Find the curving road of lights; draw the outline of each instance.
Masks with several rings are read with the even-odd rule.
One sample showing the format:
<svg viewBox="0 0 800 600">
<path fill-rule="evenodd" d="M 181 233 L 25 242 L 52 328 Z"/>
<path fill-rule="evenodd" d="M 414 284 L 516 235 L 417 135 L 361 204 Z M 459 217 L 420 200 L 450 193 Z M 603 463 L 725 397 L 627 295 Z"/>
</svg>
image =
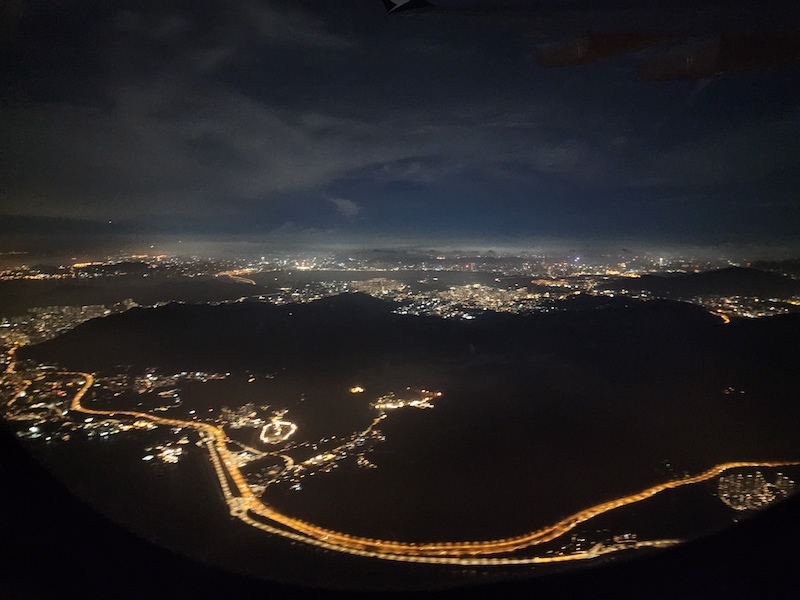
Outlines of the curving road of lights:
<svg viewBox="0 0 800 600">
<path fill-rule="evenodd" d="M 173 427 L 192 428 L 198 431 L 208 451 L 231 514 L 249 525 L 286 538 L 331 550 L 375 558 L 397 561 L 464 565 L 517 565 L 592 559 L 619 550 L 648 547 L 665 547 L 681 542 L 677 540 L 626 541 L 605 545 L 600 543 L 588 550 L 568 554 L 520 557 L 510 554 L 560 538 L 580 524 L 612 510 L 646 500 L 664 491 L 709 480 L 731 469 L 740 468 L 800 466 L 800 461 L 735 461 L 718 464 L 698 474 L 664 482 L 635 493 L 604 502 L 577 512 L 551 525 L 517 536 L 492 540 L 418 543 L 375 539 L 338 532 L 283 514 L 265 503 L 252 492 L 227 445 L 229 441 L 222 428 L 211 424 L 161 417 L 135 411 L 117 410 L 99 410 L 84 407 L 80 402 L 94 383 L 93 374 L 78 372 L 62 374 L 82 377 L 85 381 L 72 400 L 70 409 L 77 412 L 114 418 L 131 417 Z"/>
</svg>

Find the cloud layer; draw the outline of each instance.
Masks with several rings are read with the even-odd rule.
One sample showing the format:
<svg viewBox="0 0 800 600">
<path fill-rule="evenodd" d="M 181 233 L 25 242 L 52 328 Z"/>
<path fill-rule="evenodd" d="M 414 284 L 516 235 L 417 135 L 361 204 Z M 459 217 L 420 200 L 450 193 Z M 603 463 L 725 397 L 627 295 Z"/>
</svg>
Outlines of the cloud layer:
<svg viewBox="0 0 800 600">
<path fill-rule="evenodd" d="M 489 218 L 499 225 L 517 215 L 550 215 L 553 228 L 565 224 L 578 211 L 577 224 L 633 206 L 642 208 L 663 197 L 691 197 L 710 204 L 733 203 L 743 218 L 774 203 L 797 212 L 800 118 L 788 89 L 798 76 L 792 70 L 751 75 L 735 80 L 657 86 L 637 84 L 625 62 L 573 70 L 539 72 L 527 59 L 531 42 L 511 30 L 386 18 L 380 2 L 355 2 L 350 5 L 246 0 L 229 3 L 155 2 L 60 6 L 62 13 L 28 11 L 17 19 L 0 118 L 0 213 L 152 222 L 261 223 L 266 231 L 290 222 L 306 227 L 334 227 L 341 218 L 352 227 L 415 227 L 423 220 L 457 229 L 452 210 L 471 215 L 464 228 L 503 205 L 510 218 Z M 749 198 L 766 183 L 772 197 Z M 56 33 L 59 51 L 42 45 Z"/>
</svg>

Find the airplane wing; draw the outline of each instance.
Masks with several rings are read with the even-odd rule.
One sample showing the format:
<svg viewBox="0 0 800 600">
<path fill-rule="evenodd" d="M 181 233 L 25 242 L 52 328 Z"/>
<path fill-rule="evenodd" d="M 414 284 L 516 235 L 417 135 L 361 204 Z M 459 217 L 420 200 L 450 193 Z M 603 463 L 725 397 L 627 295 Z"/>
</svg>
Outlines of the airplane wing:
<svg viewBox="0 0 800 600">
<path fill-rule="evenodd" d="M 428 8 L 433 8 L 432 4 L 426 0 L 383 0 L 383 3 L 388 13 L 397 13 L 412 10 L 416 10 Z"/>
</svg>

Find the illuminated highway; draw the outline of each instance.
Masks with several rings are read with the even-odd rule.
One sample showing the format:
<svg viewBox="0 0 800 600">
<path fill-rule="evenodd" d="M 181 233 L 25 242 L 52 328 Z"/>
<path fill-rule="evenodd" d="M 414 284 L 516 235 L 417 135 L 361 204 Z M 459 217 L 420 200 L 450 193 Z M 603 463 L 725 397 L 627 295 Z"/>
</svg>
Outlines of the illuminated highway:
<svg viewBox="0 0 800 600">
<path fill-rule="evenodd" d="M 724 324 L 730 324 L 731 322 L 731 318 L 726 314 L 722 312 L 716 311 L 712 311 L 711 314 L 718 317 L 722 320 Z"/>
<path fill-rule="evenodd" d="M 557 539 L 575 529 L 578 525 L 612 510 L 646 500 L 663 491 L 697 483 L 716 477 L 728 470 L 738 468 L 799 466 L 800 462 L 782 461 L 741 461 L 718 464 L 699 474 L 664 482 L 636 493 L 611 500 L 589 507 L 546 527 L 514 537 L 479 541 L 437 542 L 416 543 L 366 538 L 335 531 L 285 515 L 265 503 L 253 493 L 228 446 L 229 440 L 221 427 L 206 423 L 161 417 L 134 411 L 97 410 L 85 407 L 80 403 L 95 381 L 90 373 L 64 373 L 83 378 L 84 382 L 72 400 L 70 409 L 77 412 L 114 418 L 130 417 L 172 427 L 191 428 L 199 432 L 209 454 L 231 514 L 253 527 L 297 541 L 341 552 L 396 561 L 467 565 L 514 565 L 589 559 L 620 550 L 648 547 L 663 547 L 675 544 L 678 540 L 625 541 L 607 545 L 597 544 L 591 549 L 567 554 L 522 557 L 510 554 Z M 370 427 L 377 425 L 377 419 Z"/>
<path fill-rule="evenodd" d="M 14 394 L 7 404 L 7 407 L 11 407 L 20 397 L 24 396 L 28 387 L 32 384 L 32 380 L 23 380 L 20 387 Z M 14 374 L 16 365 L 15 356 L 17 345 L 11 347 L 7 352 L 8 362 L 6 369 L 6 374 Z"/>
<path fill-rule="evenodd" d="M 249 271 L 228 271 L 217 273 L 214 277 L 227 277 L 233 281 L 246 284 L 253 285 L 257 285 L 256 281 L 252 279 L 242 276 L 241 273 L 246 273 Z"/>
</svg>

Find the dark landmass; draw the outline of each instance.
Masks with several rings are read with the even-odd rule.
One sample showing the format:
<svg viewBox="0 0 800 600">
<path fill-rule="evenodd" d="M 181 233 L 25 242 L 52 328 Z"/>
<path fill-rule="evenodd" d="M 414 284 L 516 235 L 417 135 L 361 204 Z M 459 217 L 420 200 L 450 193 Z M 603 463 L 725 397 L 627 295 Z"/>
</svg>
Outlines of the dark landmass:
<svg viewBox="0 0 800 600">
<path fill-rule="evenodd" d="M 751 266 L 756 269 L 767 271 L 771 271 L 799 276 L 800 276 L 800 258 L 766 261 L 754 261 Z"/>
<path fill-rule="evenodd" d="M 121 261 L 114 263 L 109 263 L 91 264 L 81 267 L 75 268 L 76 273 L 93 276 L 141 275 L 152 270 L 150 264 L 142 261 Z"/>
<path fill-rule="evenodd" d="M 29 308 L 47 306 L 77 306 L 97 304 L 111 305 L 130 298 L 141 304 L 148 305 L 160 302 L 177 301 L 197 303 L 235 299 L 245 295 L 254 295 L 268 293 L 275 290 L 262 285 L 254 286 L 229 279 L 211 276 L 183 277 L 177 276 L 129 274 L 118 276 L 63 280 L 14 280 L 0 281 L 0 316 L 10 316 L 24 314 Z"/>
<path fill-rule="evenodd" d="M 389 268 L 424 262 L 429 266 L 471 263 L 485 267 L 500 265 L 506 266 L 511 265 L 520 266 L 524 263 L 531 263 L 531 258 L 521 257 L 498 256 L 496 252 L 490 250 L 485 252 L 461 252 L 453 253 L 446 257 L 441 256 L 441 252 L 431 249 L 407 250 L 384 248 L 385 249 L 354 250 L 338 254 L 336 258 L 340 261 L 357 260 L 366 261 L 370 264 L 379 264 Z"/>
<path fill-rule="evenodd" d="M 541 356 L 563 351 L 604 363 L 610 358 L 598 350 L 614 348 L 613 360 L 621 358 L 642 363 L 656 356 L 679 352 L 683 357 L 707 350 L 726 334 L 719 319 L 700 307 L 668 301 L 643 302 L 629 299 L 576 296 L 559 304 L 560 311 L 528 315 L 487 312 L 473 321 L 393 314 L 394 304 L 363 294 L 344 294 L 309 303 L 278 306 L 259 302 L 246 302 L 223 305 L 194 305 L 174 303 L 155 309 L 140 308 L 83 324 L 57 338 L 21 349 L 18 357 L 57 363 L 66 368 L 98 370 L 118 365 L 147 366 L 182 369 L 338 369 L 345 365 L 369 366 L 387 361 L 440 360 L 477 362 L 521 354 Z"/>
<path fill-rule="evenodd" d="M 690 298 L 696 296 L 748 296 L 766 298 L 784 298 L 800 294 L 800 281 L 781 274 L 750 268 L 730 267 L 724 269 L 695 273 L 645 275 L 639 278 L 622 278 L 603 285 L 602 289 L 637 291 L 647 291 L 656 296 L 671 298 Z"/>
<path fill-rule="evenodd" d="M 412 539 L 472 539 L 514 534 L 533 529 L 601 501 L 634 492 L 667 479 L 732 460 L 795 460 L 800 413 L 797 392 L 800 381 L 800 314 L 736 321 L 728 325 L 699 307 L 677 302 L 577 296 L 560 304 L 561 311 L 527 315 L 488 313 L 472 321 L 393 314 L 393 305 L 362 294 L 347 294 L 297 306 L 242 303 L 216 306 L 171 304 L 157 309 L 137 309 L 84 324 L 52 340 L 19 350 L 19 358 L 60 364 L 63 368 L 94 371 L 127 364 L 136 369 L 278 372 L 275 385 L 306 392 L 304 407 L 291 404 L 291 415 L 316 434 L 350 414 L 340 408 L 349 382 L 362 382 L 374 395 L 408 384 L 425 385 L 445 392 L 433 411 L 399 410 L 380 426 L 387 439 L 369 456 L 379 469 L 342 469 L 304 484 L 300 494 L 279 487 L 265 499 L 290 514 L 351 533 Z M 219 395 L 225 403 L 251 401 L 242 389 Z"/>
<path fill-rule="evenodd" d="M 301 287 L 305 285 L 323 282 L 339 282 L 364 281 L 379 278 L 401 281 L 415 290 L 446 290 L 451 286 L 477 284 L 495 286 L 497 275 L 491 272 L 439 271 L 376 269 L 366 270 L 293 270 L 261 272 L 248 275 L 256 282 L 264 285 L 273 286 Z M 531 278 L 524 278 L 524 282 L 529 282 Z"/>
</svg>

